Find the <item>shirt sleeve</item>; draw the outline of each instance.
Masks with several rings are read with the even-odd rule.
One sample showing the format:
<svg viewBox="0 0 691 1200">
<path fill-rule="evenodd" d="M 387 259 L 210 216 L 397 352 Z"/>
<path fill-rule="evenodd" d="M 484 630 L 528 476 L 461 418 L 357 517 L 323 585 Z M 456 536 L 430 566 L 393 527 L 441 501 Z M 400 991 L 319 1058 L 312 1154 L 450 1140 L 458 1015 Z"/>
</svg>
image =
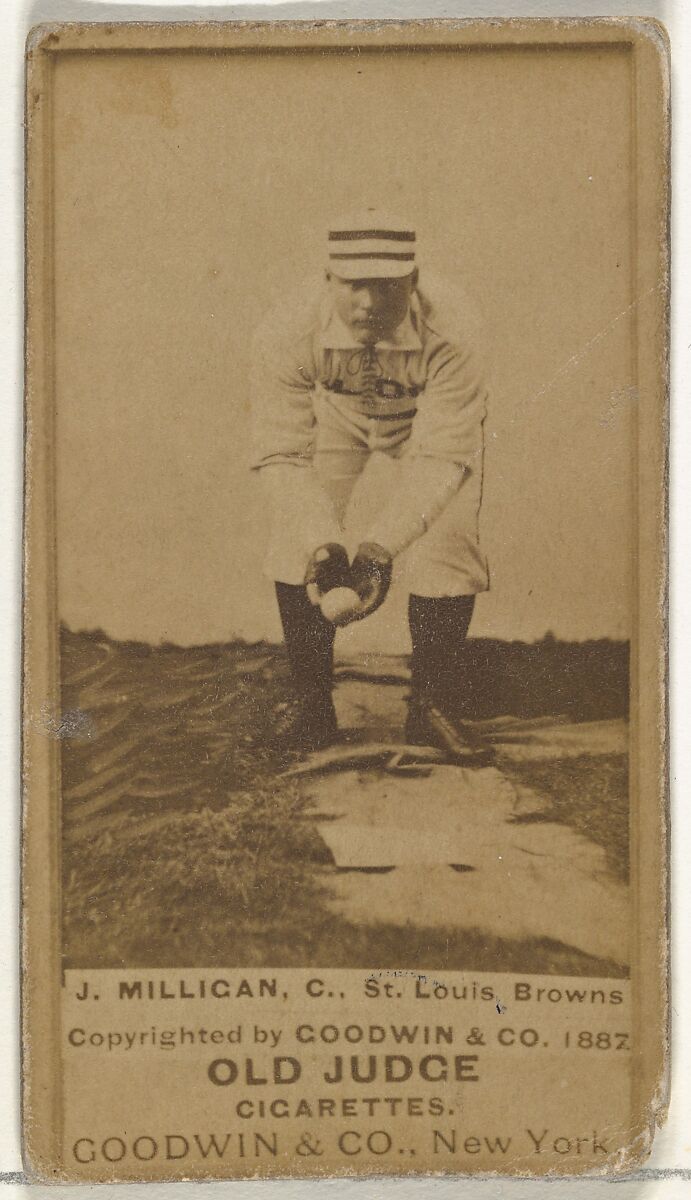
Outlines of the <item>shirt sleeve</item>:
<svg viewBox="0 0 691 1200">
<path fill-rule="evenodd" d="M 365 540 L 382 545 L 394 557 L 406 549 L 422 535 L 445 509 L 462 484 L 464 477 L 463 468 L 444 461 L 418 457 L 403 463 L 400 482 L 390 502 L 375 518 Z"/>
<path fill-rule="evenodd" d="M 259 473 L 270 510 L 275 539 L 284 553 L 288 552 L 299 573 L 298 580 L 302 582 L 309 557 L 320 546 L 330 543 L 342 543 L 343 532 L 328 496 L 320 484 L 313 469 L 301 470 L 290 464 L 273 460 L 263 466 Z"/>
<path fill-rule="evenodd" d="M 483 424 L 486 414 L 487 391 L 481 353 L 472 341 L 464 348 L 435 335 L 430 340 L 426 387 L 418 401 L 418 406 L 399 484 L 383 512 L 375 520 L 367 538 L 384 546 L 395 556 L 419 538 L 441 514 L 469 475 L 483 473 Z"/>
<path fill-rule="evenodd" d="M 425 388 L 418 400 L 418 410 L 414 419 L 408 453 L 412 456 L 435 459 L 461 467 L 465 473 L 481 471 L 483 455 L 483 423 L 486 415 L 487 389 L 481 352 L 473 345 L 458 345 L 435 336 L 431 341 L 427 366 L 427 379 Z"/>
<path fill-rule="evenodd" d="M 270 328 L 263 327 L 253 341 L 250 385 L 253 453 L 251 466 L 256 469 L 271 463 L 291 463 L 298 466 L 310 464 L 314 453 L 315 419 L 313 402 L 316 373 L 315 356 L 310 333 L 293 338 L 278 335 Z"/>
</svg>

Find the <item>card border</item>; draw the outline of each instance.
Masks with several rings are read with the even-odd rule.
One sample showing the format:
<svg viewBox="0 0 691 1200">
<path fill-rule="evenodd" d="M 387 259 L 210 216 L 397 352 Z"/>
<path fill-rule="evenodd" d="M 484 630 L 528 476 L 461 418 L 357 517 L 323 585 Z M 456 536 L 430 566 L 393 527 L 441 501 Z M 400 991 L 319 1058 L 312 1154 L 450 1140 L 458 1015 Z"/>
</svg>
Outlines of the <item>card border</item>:
<svg viewBox="0 0 691 1200">
<path fill-rule="evenodd" d="M 225 52 L 229 53 L 398 52 L 418 49 L 463 50 L 554 46 L 628 46 L 632 70 L 633 235 L 637 249 L 635 283 L 629 316 L 637 334 L 642 306 L 647 306 L 645 345 L 634 335 L 639 402 L 634 507 L 639 522 L 632 589 L 636 602 L 631 675 L 631 763 L 632 919 L 638 935 L 632 961 L 634 1028 L 644 1032 L 632 1069 L 632 1110 L 634 1117 L 630 1153 L 621 1159 L 622 1172 L 640 1164 L 649 1152 L 655 1127 L 665 1118 L 669 1083 L 668 941 L 669 923 L 669 814 L 667 675 L 667 492 L 668 488 L 669 266 L 669 46 L 665 29 L 655 18 L 531 19 L 153 23 L 74 23 L 37 26 L 27 38 L 25 457 L 22 815 L 22 1068 L 23 1153 L 26 1170 L 34 1180 L 68 1179 L 59 1163 L 62 1100 L 60 1082 L 60 795 L 59 728 L 60 696 L 55 533 L 53 236 L 52 213 L 52 75 L 57 54 Z M 648 880 L 660 889 L 658 904 L 640 904 Z"/>
</svg>

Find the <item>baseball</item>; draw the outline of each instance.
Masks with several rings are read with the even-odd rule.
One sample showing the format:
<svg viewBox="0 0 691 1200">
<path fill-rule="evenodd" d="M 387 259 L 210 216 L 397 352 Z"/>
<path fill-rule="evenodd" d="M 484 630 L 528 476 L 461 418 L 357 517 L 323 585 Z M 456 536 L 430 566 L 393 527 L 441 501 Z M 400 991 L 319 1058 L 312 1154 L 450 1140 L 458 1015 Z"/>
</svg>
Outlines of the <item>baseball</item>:
<svg viewBox="0 0 691 1200">
<path fill-rule="evenodd" d="M 361 608 L 361 602 L 357 593 L 349 588 L 341 587 L 332 589 L 323 595 L 320 602 L 321 610 L 325 618 L 337 626 L 346 625 Z"/>
</svg>

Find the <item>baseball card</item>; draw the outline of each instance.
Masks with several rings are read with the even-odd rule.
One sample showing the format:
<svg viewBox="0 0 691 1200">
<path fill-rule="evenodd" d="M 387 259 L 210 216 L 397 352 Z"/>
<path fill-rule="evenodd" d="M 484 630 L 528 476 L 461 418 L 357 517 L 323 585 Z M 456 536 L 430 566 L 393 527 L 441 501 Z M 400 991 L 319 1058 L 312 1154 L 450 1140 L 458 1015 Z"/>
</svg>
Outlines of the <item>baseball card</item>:
<svg viewBox="0 0 691 1200">
<path fill-rule="evenodd" d="M 359 1175 L 617 1176 L 645 1162 L 665 1113 L 667 1090 L 666 456 L 667 452 L 669 76 L 667 34 L 654 19 L 61 24 L 37 27 L 27 41 L 27 260 L 23 910 L 23 1128 L 26 1171 L 33 1180 L 85 1183 Z"/>
</svg>

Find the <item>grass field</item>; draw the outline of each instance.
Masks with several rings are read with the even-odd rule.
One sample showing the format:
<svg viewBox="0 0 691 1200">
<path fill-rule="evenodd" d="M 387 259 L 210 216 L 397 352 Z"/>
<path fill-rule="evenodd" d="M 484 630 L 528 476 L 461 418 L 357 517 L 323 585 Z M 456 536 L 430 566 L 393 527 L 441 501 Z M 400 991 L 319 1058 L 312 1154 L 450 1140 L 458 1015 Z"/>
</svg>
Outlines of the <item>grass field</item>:
<svg viewBox="0 0 691 1200">
<path fill-rule="evenodd" d="M 622 975 L 621 968 L 543 939 L 518 942 L 449 930 L 423 930 L 384 924 L 362 928 L 333 915 L 327 902 L 333 867 L 295 782 L 276 779 L 286 764 L 270 748 L 275 712 L 287 697 L 287 670 L 280 646 L 235 644 L 192 648 L 116 643 L 99 634 L 75 634 L 65 630 L 62 637 L 62 740 L 63 809 L 63 917 L 65 965 L 71 967 L 298 966 L 473 970 Z M 621 755 L 604 755 L 545 763 L 500 764 L 509 776 L 552 798 L 549 820 L 564 821 L 605 847 L 613 874 L 625 874 L 628 819 L 626 763 Z M 627 691 L 619 686 L 626 651 L 595 642 L 590 664 L 582 648 L 567 649 L 572 668 L 572 711 L 593 718 L 582 697 L 593 697 L 598 716 L 622 715 Z M 539 655 L 518 645 L 504 650 L 504 664 L 530 658 L 546 681 L 551 677 Z M 473 648 L 487 670 L 487 652 L 502 663 L 499 642 Z M 601 670 L 608 689 L 588 688 L 583 680 Z M 568 711 L 569 694 L 561 694 L 555 711 Z M 554 659 L 560 644 L 549 643 L 544 652 Z M 489 704 L 486 690 L 481 707 L 484 716 Z"/>
</svg>

